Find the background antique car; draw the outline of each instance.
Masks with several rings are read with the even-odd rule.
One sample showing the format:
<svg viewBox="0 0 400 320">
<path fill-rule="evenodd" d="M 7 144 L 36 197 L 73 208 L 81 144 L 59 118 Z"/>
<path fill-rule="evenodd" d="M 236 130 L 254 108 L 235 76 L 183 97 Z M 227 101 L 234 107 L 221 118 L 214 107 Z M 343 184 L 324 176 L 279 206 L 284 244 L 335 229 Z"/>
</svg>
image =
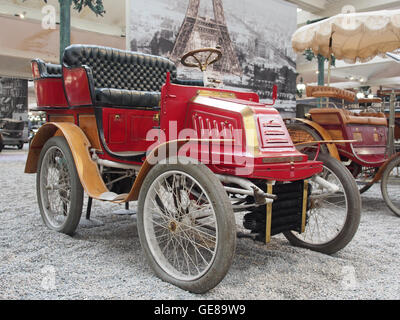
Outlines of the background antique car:
<svg viewBox="0 0 400 320">
<path fill-rule="evenodd" d="M 192 292 L 201 293 L 213 288 L 225 277 L 233 260 L 237 236 L 268 243 L 273 235 L 282 233 L 294 245 L 329 254 L 337 252 L 351 241 L 359 225 L 361 203 L 355 180 L 341 163 L 328 155 L 321 154 L 317 160 L 308 160 L 308 156 L 296 150 L 278 110 L 259 102 L 258 94 L 221 89 L 222 83 L 204 76 L 203 80 L 183 80 L 178 78 L 175 64 L 166 58 L 110 48 L 85 45 L 72 45 L 65 50 L 62 67 L 34 59 L 32 66 L 39 110 L 47 113 L 47 122 L 39 129 L 31 143 L 25 173 L 37 173 L 37 198 L 43 220 L 50 229 L 72 235 L 80 222 L 85 192 L 89 197 L 86 218 L 90 219 L 92 199 L 117 203 L 138 202 L 137 225 L 140 241 L 150 266 L 160 278 Z M 181 63 L 206 71 L 209 65 L 218 62 L 222 53 L 212 47 L 187 53 Z M 237 223 L 247 232 L 237 233 Z M 275 101 L 277 88 L 273 95 Z"/>
<path fill-rule="evenodd" d="M 28 139 L 25 128 L 25 122 L 11 119 L 0 119 L 0 132 L 3 138 L 3 147 L 7 145 L 13 146 L 17 146 L 19 150 L 22 149 L 24 144 Z"/>
<path fill-rule="evenodd" d="M 374 183 L 381 181 L 381 188 L 383 199 L 394 214 L 400 217 L 400 203 L 398 196 L 400 177 L 400 155 L 396 149 L 395 140 L 397 139 L 395 97 L 394 91 L 388 90 L 386 96 L 390 99 L 388 108 L 379 107 L 375 109 L 371 105 L 382 104 L 382 98 L 371 96 L 368 100 L 363 93 L 359 99 L 354 92 L 330 86 L 332 55 L 338 60 L 344 60 L 349 63 L 368 61 L 378 56 L 386 55 L 400 62 L 399 56 L 389 52 L 400 48 L 400 42 L 397 36 L 400 26 L 394 22 L 400 18 L 400 10 L 383 11 L 353 13 L 347 16 L 343 14 L 336 15 L 299 28 L 292 37 L 292 47 L 296 52 L 301 53 L 308 50 L 329 60 L 328 71 L 328 86 L 320 85 L 316 86 L 310 85 L 306 87 L 306 96 L 320 99 L 315 107 L 309 110 L 305 118 L 298 118 L 293 121 L 288 126 L 292 139 L 298 143 L 316 140 L 347 140 L 347 142 L 331 143 L 322 148 L 321 152 L 329 152 L 333 157 L 344 162 L 359 184 L 361 193 L 370 189 Z M 389 109 L 385 116 L 385 109 Z"/>
</svg>

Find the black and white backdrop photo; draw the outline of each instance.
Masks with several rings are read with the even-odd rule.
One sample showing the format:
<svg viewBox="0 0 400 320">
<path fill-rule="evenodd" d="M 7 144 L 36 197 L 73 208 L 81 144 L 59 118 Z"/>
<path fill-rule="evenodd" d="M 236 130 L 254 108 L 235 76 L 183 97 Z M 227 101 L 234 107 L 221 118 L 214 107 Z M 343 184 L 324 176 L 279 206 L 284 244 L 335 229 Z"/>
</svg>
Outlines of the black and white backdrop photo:
<svg viewBox="0 0 400 320">
<path fill-rule="evenodd" d="M 275 106 L 281 113 L 290 114 L 295 113 L 296 75 L 296 56 L 291 47 L 291 37 L 297 27 L 297 10 L 295 6 L 281 0 L 249 0 L 243 1 L 229 0 L 127 0 L 128 4 L 127 38 L 129 50 L 167 57 L 177 64 L 179 77 L 183 78 L 199 79 L 203 78 L 199 70 L 184 68 L 180 63 L 181 56 L 192 50 L 208 47 L 219 47 L 223 54 L 223 58 L 217 63 L 211 66 L 210 74 L 215 78 L 222 80 L 226 89 L 257 92 L 262 102 L 271 102 L 272 86 L 277 83 L 279 90 L 278 100 Z"/>
</svg>

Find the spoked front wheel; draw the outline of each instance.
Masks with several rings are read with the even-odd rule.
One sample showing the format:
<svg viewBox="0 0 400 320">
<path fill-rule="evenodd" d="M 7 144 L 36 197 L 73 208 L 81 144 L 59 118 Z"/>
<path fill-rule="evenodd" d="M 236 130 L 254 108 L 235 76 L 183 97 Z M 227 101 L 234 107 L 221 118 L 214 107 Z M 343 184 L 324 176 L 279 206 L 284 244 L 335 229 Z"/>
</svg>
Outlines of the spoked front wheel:
<svg viewBox="0 0 400 320">
<path fill-rule="evenodd" d="M 41 215 L 45 223 L 50 229 L 70 235 L 74 233 L 79 223 L 82 211 L 84 191 L 77 173 L 71 151 L 67 142 L 64 137 L 53 137 L 46 142 L 41 152 L 38 166 L 37 179 L 37 196 Z"/>
<path fill-rule="evenodd" d="M 355 180 L 342 163 L 326 154 L 320 154 L 318 160 L 323 162 L 323 172 L 317 175 L 324 180 L 315 179 L 315 177 L 310 180 L 311 188 L 311 194 L 309 198 L 309 209 L 307 212 L 307 218 L 305 231 L 301 234 L 293 231 L 287 232 L 283 235 L 294 245 L 306 248 L 327 254 L 332 254 L 342 249 L 351 241 L 357 230 L 360 222 L 361 200 Z"/>
<path fill-rule="evenodd" d="M 384 201 L 390 209 L 394 214 L 400 217 L 400 157 L 396 157 L 389 163 L 382 176 L 381 185 L 381 189 Z"/>
<path fill-rule="evenodd" d="M 191 164 L 185 165 L 179 164 L 158 164 L 147 175 L 140 192 L 138 208 L 138 231 L 141 243 L 149 263 L 153 270 L 160 278 L 181 288 L 196 293 L 203 293 L 215 287 L 225 276 L 233 260 L 236 242 L 236 228 L 234 214 L 228 197 L 221 183 L 207 167 L 201 164 Z"/>
</svg>

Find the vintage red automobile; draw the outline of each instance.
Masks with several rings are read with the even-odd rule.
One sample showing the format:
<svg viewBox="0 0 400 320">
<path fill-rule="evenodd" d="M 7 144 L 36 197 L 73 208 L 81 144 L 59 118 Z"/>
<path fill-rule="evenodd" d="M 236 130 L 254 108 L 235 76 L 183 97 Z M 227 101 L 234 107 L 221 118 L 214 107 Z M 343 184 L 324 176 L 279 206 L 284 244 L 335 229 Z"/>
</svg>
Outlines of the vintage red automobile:
<svg viewBox="0 0 400 320">
<path fill-rule="evenodd" d="M 329 254 L 339 251 L 350 242 L 358 227 L 360 216 L 360 197 L 354 179 L 340 162 L 322 153 L 318 160 L 308 160 L 307 156 L 297 151 L 277 110 L 260 102 L 257 94 L 221 89 L 221 82 L 207 78 L 207 67 L 221 58 L 221 52 L 210 47 L 185 54 L 182 62 L 187 66 L 198 67 L 205 73 L 204 80 L 179 80 L 175 63 L 165 58 L 110 48 L 85 45 L 72 45 L 65 50 L 62 67 L 34 59 L 32 67 L 39 110 L 47 112 L 47 121 L 36 134 L 31 144 L 25 171 L 37 174 L 37 196 L 41 214 L 46 225 L 53 230 L 72 235 L 80 222 L 85 192 L 89 197 L 89 208 L 92 199 L 120 203 L 138 201 L 137 226 L 141 244 L 151 267 L 160 278 L 192 292 L 202 293 L 216 286 L 226 275 L 234 257 L 237 237 L 249 237 L 257 241 L 269 242 L 272 235 L 283 233 L 292 244 Z M 237 224 L 241 225 L 242 232 L 238 232 Z"/>
</svg>

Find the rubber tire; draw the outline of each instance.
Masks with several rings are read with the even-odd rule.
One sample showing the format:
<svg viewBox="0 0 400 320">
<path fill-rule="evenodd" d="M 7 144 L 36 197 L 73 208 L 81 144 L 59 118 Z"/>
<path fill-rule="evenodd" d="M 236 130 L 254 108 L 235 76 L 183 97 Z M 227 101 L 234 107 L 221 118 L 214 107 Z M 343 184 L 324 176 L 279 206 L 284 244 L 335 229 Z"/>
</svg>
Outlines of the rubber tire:
<svg viewBox="0 0 400 320">
<path fill-rule="evenodd" d="M 203 164 L 191 164 L 186 165 L 178 164 L 156 164 L 147 175 L 141 187 L 138 203 L 137 223 L 139 238 L 146 257 L 149 264 L 152 269 L 159 278 L 178 287 L 191 292 L 199 294 L 204 293 L 210 290 L 220 283 L 228 271 L 233 261 L 236 245 L 236 227 L 235 218 L 232 207 L 226 192 L 221 183 L 212 171 Z M 219 235 L 217 251 L 214 261 L 209 270 L 199 279 L 191 281 L 185 281 L 174 278 L 169 275 L 158 265 L 151 252 L 147 243 L 143 224 L 144 216 L 144 205 L 146 196 L 153 181 L 160 175 L 168 171 L 174 171 L 174 170 L 183 172 L 193 177 L 204 189 L 213 205 L 215 212 Z"/>
<path fill-rule="evenodd" d="M 359 190 L 360 194 L 362 194 L 369 190 L 373 185 L 374 184 L 368 184 L 366 185 L 360 189 Z"/>
<path fill-rule="evenodd" d="M 22 150 L 24 145 L 23 141 L 22 143 L 21 141 L 17 146 L 19 150 Z"/>
<path fill-rule="evenodd" d="M 304 131 L 311 135 L 312 136 L 314 140 L 312 141 L 319 141 L 323 140 L 321 136 L 320 136 L 318 132 L 309 126 L 305 124 L 301 123 L 291 123 L 286 125 L 287 129 L 295 130 Z M 321 145 L 320 152 L 321 153 L 328 153 L 328 149 L 327 149 L 326 145 Z M 310 160 L 314 160 L 315 159 L 311 159 L 309 156 Z"/>
<path fill-rule="evenodd" d="M 383 198 L 386 204 L 389 208 L 396 216 L 400 217 L 400 208 L 397 207 L 393 205 L 393 204 L 388 196 L 387 185 L 388 178 L 390 173 L 395 166 L 399 166 L 400 164 L 400 157 L 397 157 L 391 161 L 386 168 L 382 176 L 381 183 L 381 190 Z"/>
<path fill-rule="evenodd" d="M 359 226 L 361 213 L 361 199 L 356 182 L 349 170 L 339 161 L 327 154 L 320 154 L 318 160 L 323 162 L 323 164 L 335 174 L 341 182 L 347 197 L 348 205 L 348 210 L 346 220 L 343 228 L 335 238 L 324 244 L 310 244 L 299 239 L 291 231 L 283 233 L 292 245 L 305 248 L 326 254 L 333 254 L 344 248 L 353 238 Z"/>
<path fill-rule="evenodd" d="M 45 144 L 40 154 L 36 182 L 37 197 L 40 211 L 42 218 L 47 227 L 55 231 L 72 236 L 75 232 L 80 220 L 82 212 L 84 193 L 75 165 L 72 153 L 66 140 L 64 137 L 51 137 Z M 62 150 L 67 161 L 68 170 L 70 174 L 71 188 L 71 203 L 69 212 L 67 218 L 62 226 L 58 228 L 54 228 L 49 222 L 44 212 L 41 198 L 40 187 L 40 178 L 42 167 L 42 162 L 47 151 L 54 146 L 56 146 Z"/>
</svg>

